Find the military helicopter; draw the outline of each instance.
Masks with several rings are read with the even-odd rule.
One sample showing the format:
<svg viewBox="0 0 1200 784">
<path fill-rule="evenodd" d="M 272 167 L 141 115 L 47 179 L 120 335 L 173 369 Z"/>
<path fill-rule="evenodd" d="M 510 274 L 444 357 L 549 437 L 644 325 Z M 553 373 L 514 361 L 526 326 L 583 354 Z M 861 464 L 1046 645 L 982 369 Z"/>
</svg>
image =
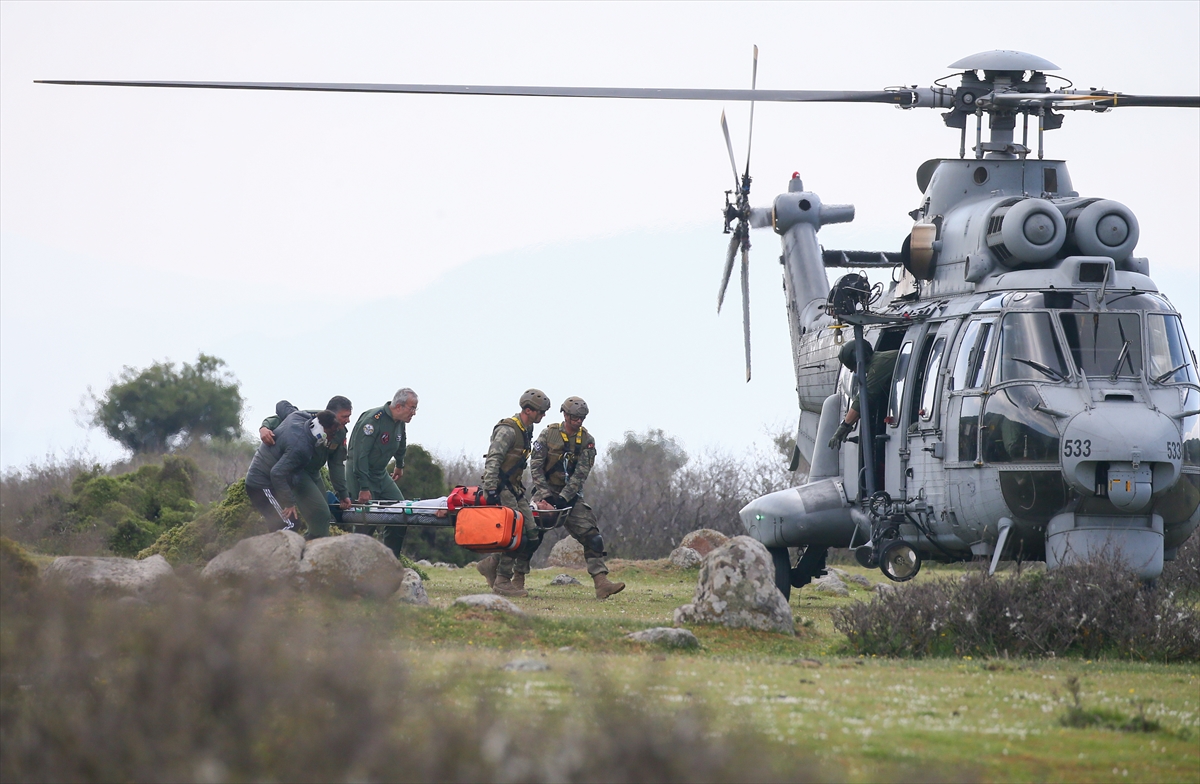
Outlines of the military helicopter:
<svg viewBox="0 0 1200 784">
<path fill-rule="evenodd" d="M 1049 568 L 1102 554 L 1121 560 L 1146 580 L 1153 580 L 1200 523 L 1200 377 L 1178 313 L 1149 276 L 1149 260 L 1133 256 L 1140 235 L 1136 217 L 1124 204 L 1075 192 L 1065 161 L 1045 158 L 1044 133 L 1061 127 L 1064 111 L 1151 106 L 1200 108 L 1200 97 L 1139 95 L 1049 86 L 1057 66 L 1035 55 L 1006 50 L 977 53 L 950 65 L 957 72 L 928 88 L 902 87 L 873 91 L 756 90 L 757 47 L 750 89 L 652 89 L 318 83 L 127 81 L 52 81 L 57 84 L 145 87 L 741 101 L 754 101 L 880 103 L 903 108 L 941 108 L 945 125 L 960 131 L 958 157 L 929 160 L 916 170 L 922 201 L 910 214 L 914 225 L 898 251 L 825 250 L 816 239 L 821 226 L 854 220 L 854 206 L 826 204 L 795 175 L 769 208 L 750 206 L 749 145 L 745 170 L 739 174 L 725 117 L 721 115 L 735 186 L 725 194 L 724 230 L 731 235 L 718 297 L 718 311 L 740 253 L 747 381 L 750 376 L 748 277 L 751 229 L 770 227 L 781 237 L 783 280 L 800 411 L 792 469 L 803 459 L 811 465 L 806 484 L 757 498 L 739 512 L 747 532 L 772 552 L 778 588 L 786 596 L 824 571 L 828 547 L 852 548 L 860 562 L 899 582 L 913 578 L 926 558 L 947 562 L 990 557 L 992 571 L 1004 559 L 1045 560 Z M 857 388 L 866 389 L 870 353 L 895 357 L 886 393 L 878 402 L 862 393 L 857 436 L 829 444 Z M 829 268 L 891 268 L 894 280 L 886 290 L 858 274 L 845 275 L 830 289 Z M 853 345 L 854 373 L 838 359 L 846 345 Z M 972 117 L 975 142 L 966 156 Z"/>
</svg>

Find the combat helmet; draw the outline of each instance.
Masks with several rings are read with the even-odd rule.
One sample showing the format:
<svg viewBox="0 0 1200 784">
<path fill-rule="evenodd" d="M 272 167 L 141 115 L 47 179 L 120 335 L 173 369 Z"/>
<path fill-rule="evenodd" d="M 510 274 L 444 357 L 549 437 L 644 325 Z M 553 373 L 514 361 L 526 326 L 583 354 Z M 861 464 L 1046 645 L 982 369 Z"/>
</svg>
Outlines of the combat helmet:
<svg viewBox="0 0 1200 784">
<path fill-rule="evenodd" d="M 856 371 L 857 361 L 855 341 L 850 341 L 843 345 L 839 353 L 839 360 L 843 366 L 852 371 Z M 874 352 L 872 347 L 868 342 L 864 346 L 864 354 L 866 362 L 869 364 Z"/>
<path fill-rule="evenodd" d="M 560 410 L 563 414 L 582 419 L 588 415 L 589 411 L 587 404 L 582 398 L 575 396 L 567 398 L 561 405 Z"/>
<path fill-rule="evenodd" d="M 543 413 L 549 410 L 551 403 L 547 395 L 539 389 L 533 388 L 527 390 L 521 395 L 519 403 L 522 408 L 530 408 Z"/>
</svg>

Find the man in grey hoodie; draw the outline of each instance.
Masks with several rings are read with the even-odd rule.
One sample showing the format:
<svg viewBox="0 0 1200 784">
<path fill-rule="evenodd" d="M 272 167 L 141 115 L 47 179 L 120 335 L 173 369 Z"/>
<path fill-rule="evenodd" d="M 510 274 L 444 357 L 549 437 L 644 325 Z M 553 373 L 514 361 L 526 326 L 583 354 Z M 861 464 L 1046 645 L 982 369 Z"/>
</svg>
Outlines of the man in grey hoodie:
<svg viewBox="0 0 1200 784">
<path fill-rule="evenodd" d="M 310 412 L 296 411 L 288 415 L 275 430 L 272 444 L 260 443 L 247 473 L 246 484 L 247 494 L 255 507 L 263 516 L 270 530 L 293 529 L 297 517 L 296 501 L 292 486 L 297 474 L 309 464 L 318 445 L 327 443 L 337 432 L 340 426 L 334 413 L 324 409 L 314 415 Z"/>
</svg>

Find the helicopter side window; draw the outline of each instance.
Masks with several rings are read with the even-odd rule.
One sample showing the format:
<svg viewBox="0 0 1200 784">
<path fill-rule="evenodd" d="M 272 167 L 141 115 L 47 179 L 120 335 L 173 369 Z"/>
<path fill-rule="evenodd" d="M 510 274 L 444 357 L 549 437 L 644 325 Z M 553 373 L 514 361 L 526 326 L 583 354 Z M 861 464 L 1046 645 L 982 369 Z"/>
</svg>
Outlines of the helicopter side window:
<svg viewBox="0 0 1200 784">
<path fill-rule="evenodd" d="M 923 378 L 923 386 L 921 390 L 918 414 L 921 420 L 927 422 L 931 420 L 934 414 L 934 406 L 936 401 L 937 381 L 945 346 L 945 338 L 938 338 L 930 351 Z"/>
<path fill-rule="evenodd" d="M 897 357 L 894 370 L 892 390 L 890 395 L 885 423 L 890 427 L 896 427 L 900 421 L 900 405 L 904 398 L 904 391 L 913 345 L 913 341 L 905 341 Z"/>
<path fill-rule="evenodd" d="M 1150 379 L 1155 383 L 1197 383 L 1197 375 L 1181 324 L 1178 316 L 1153 313 L 1146 316 L 1147 348 L 1147 368 Z"/>
<path fill-rule="evenodd" d="M 982 323 L 979 336 L 974 353 L 974 359 L 969 374 L 969 388 L 977 388 L 983 386 L 989 358 L 991 346 L 990 338 L 994 321 L 989 320 Z"/>
<path fill-rule="evenodd" d="M 1000 326 L 998 357 L 993 375 L 993 384 L 1004 381 L 1021 380 L 1034 380 L 1060 382 L 1067 380 L 1069 372 L 1066 360 L 1053 328 L 1050 314 L 1045 312 L 1022 312 L 1005 314 Z"/>
<path fill-rule="evenodd" d="M 957 390 L 980 387 L 980 369 L 986 367 L 987 355 L 987 344 L 993 318 L 972 320 L 967 324 L 958 347 L 951 382 L 951 389 Z"/>
<path fill-rule="evenodd" d="M 1183 457 L 1182 462 L 1184 466 L 1200 466 L 1200 415 L 1193 415 L 1182 420 L 1183 440 Z M 1200 393 L 1193 389 L 1189 389 L 1184 396 L 1183 405 L 1184 411 L 1200 410 Z"/>
<path fill-rule="evenodd" d="M 1059 435 L 1053 417 L 1036 410 L 1043 402 L 1034 385 L 1014 385 L 1000 390 L 988 398 L 985 412 L 981 420 L 983 459 L 987 463 L 1054 462 L 1058 460 L 1059 448 Z"/>
<path fill-rule="evenodd" d="M 958 462 L 975 462 L 978 454 L 978 442 L 979 416 L 981 405 L 981 400 L 979 396 L 972 395 L 962 397 L 957 429 L 958 435 Z"/>
<path fill-rule="evenodd" d="M 1135 313 L 1085 313 L 1065 312 L 1060 314 L 1063 330 L 1074 362 L 1081 372 L 1089 376 L 1108 376 L 1115 380 L 1119 376 L 1140 376 L 1142 371 L 1142 346 L 1139 315 Z"/>
</svg>

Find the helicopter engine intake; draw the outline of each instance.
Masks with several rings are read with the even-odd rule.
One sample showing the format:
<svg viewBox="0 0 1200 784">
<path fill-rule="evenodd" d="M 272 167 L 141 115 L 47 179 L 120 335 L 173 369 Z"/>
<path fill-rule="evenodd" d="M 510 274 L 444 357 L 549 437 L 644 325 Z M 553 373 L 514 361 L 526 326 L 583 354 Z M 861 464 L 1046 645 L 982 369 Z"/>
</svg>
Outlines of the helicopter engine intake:
<svg viewBox="0 0 1200 784">
<path fill-rule="evenodd" d="M 986 242 L 999 261 L 1009 267 L 1019 267 L 1025 264 L 1045 262 L 1054 257 L 1063 247 L 1067 238 L 1066 220 L 1056 206 L 1048 200 L 1029 198 L 1002 202 L 990 215 Z"/>
</svg>

